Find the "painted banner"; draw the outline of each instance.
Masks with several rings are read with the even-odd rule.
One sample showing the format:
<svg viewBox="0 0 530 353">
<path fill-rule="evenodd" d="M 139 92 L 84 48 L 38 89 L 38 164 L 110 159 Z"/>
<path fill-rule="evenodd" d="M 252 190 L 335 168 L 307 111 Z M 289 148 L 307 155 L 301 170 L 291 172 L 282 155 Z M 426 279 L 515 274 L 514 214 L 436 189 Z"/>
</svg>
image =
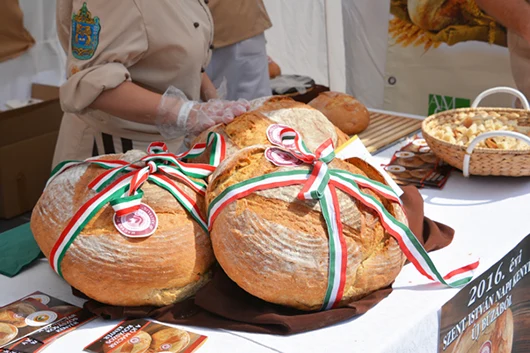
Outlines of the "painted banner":
<svg viewBox="0 0 530 353">
<path fill-rule="evenodd" d="M 384 109 L 427 116 L 445 110 L 470 106 L 476 96 L 484 90 L 497 86 L 506 86 L 515 87 L 511 72 L 506 29 L 485 13 L 477 6 L 474 0 L 422 0 L 390 0 L 389 39 L 385 74 Z M 481 105 L 489 106 L 512 107 L 513 97 L 505 95 L 495 95 L 486 99 Z"/>
</svg>

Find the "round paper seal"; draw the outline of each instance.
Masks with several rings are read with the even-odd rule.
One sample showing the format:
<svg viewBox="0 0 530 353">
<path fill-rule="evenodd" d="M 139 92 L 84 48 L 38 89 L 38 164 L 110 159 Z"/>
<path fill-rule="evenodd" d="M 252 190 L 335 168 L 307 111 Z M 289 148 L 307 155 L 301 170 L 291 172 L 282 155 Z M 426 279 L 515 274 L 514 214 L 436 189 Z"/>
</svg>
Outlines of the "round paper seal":
<svg viewBox="0 0 530 353">
<path fill-rule="evenodd" d="M 301 161 L 288 152 L 277 148 L 266 148 L 265 155 L 266 159 L 277 166 L 284 167 L 294 167 L 302 164 L 302 161 Z"/>
<path fill-rule="evenodd" d="M 167 343 L 164 344 L 159 347 L 164 351 L 168 351 L 171 347 L 171 344 Z"/>
<path fill-rule="evenodd" d="M 142 203 L 137 211 L 134 212 L 127 215 L 121 216 L 114 215 L 113 220 L 116 229 L 124 236 L 132 238 L 141 238 L 150 236 L 156 231 L 158 224 L 158 219 L 156 214 L 152 208 L 147 205 Z"/>
<path fill-rule="evenodd" d="M 491 341 L 487 340 L 489 341 L 484 342 L 484 343 L 479 350 L 478 353 L 492 353 L 492 346 Z"/>
<path fill-rule="evenodd" d="M 272 124 L 274 125 L 270 125 L 267 129 L 267 135 L 269 140 L 272 144 L 285 146 L 287 147 L 294 146 L 294 141 L 291 143 L 284 141 L 283 143 L 280 136 L 282 130 L 286 128 L 289 128 L 289 126 L 280 124 Z"/>
<path fill-rule="evenodd" d="M 398 152 L 394 155 L 399 158 L 411 158 L 415 156 L 416 155 L 412 152 L 405 151 L 401 152 Z"/>
<path fill-rule="evenodd" d="M 36 300 L 45 305 L 49 303 L 50 302 L 50 298 L 48 296 L 39 294 L 34 294 L 36 295 L 31 295 L 25 298 L 26 299 L 30 298 Z"/>
<path fill-rule="evenodd" d="M 402 166 L 394 165 L 390 165 L 385 168 L 387 171 L 396 173 L 403 172 L 407 169 Z"/>
<path fill-rule="evenodd" d="M 136 337 L 134 337 L 130 339 L 129 342 L 130 343 L 132 344 L 136 344 L 140 342 L 140 338 Z"/>
<path fill-rule="evenodd" d="M 38 311 L 27 316 L 25 320 L 26 324 L 29 326 L 43 326 L 48 324 L 51 323 L 56 320 L 58 316 L 56 312 L 50 311 Z"/>
</svg>

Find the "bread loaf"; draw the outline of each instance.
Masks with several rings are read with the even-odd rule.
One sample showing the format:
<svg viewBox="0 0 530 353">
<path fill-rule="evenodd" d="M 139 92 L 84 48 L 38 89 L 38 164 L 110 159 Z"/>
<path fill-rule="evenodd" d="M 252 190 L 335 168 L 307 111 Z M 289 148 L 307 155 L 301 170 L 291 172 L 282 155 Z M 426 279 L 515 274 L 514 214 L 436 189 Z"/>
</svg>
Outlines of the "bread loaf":
<svg viewBox="0 0 530 353">
<path fill-rule="evenodd" d="M 280 75 L 281 75 L 281 70 L 278 64 L 273 60 L 269 57 L 268 58 L 268 65 L 269 75 L 270 79 L 272 79 Z"/>
<path fill-rule="evenodd" d="M 158 217 L 158 227 L 153 235 L 139 239 L 128 238 L 119 233 L 113 223 L 114 210 L 108 203 L 91 219 L 66 252 L 61 265 L 63 277 L 71 285 L 90 297 L 101 302 L 113 305 L 129 306 L 152 305 L 161 306 L 180 301 L 194 294 L 209 279 L 209 271 L 214 259 L 209 236 L 169 192 L 150 182 L 145 182 L 142 188 L 144 194 L 141 202 L 152 208 Z M 50 259 L 50 254 L 61 233 L 79 208 L 97 193 L 87 185 L 106 170 L 97 166 L 84 164 L 70 168 L 57 176 L 47 187 L 34 209 L 31 221 L 31 228 L 35 238 L 44 255 Z M 135 150 L 122 154 L 102 156 L 101 159 L 110 160 L 118 159 L 130 162 L 139 160 L 145 153 Z M 205 199 L 181 182 L 173 180 L 183 191 L 203 209 Z"/>
<path fill-rule="evenodd" d="M 268 144 L 266 133 L 267 128 L 273 123 L 288 125 L 299 132 L 310 149 L 314 150 L 323 142 L 330 138 L 336 148 L 346 142 L 350 138 L 331 123 L 317 110 L 305 104 L 297 102 L 287 97 L 280 96 L 276 97 L 261 99 L 251 102 L 251 111 L 235 118 L 231 123 L 217 125 L 205 131 L 196 138 L 193 144 L 206 142 L 208 134 L 213 131 L 221 135 L 225 138 L 227 149 L 226 154 L 228 156 L 245 147 L 262 144 Z M 192 161 L 199 163 L 207 163 L 208 155 L 204 155 Z"/>
<path fill-rule="evenodd" d="M 229 204 L 219 212 L 211 227 L 211 238 L 215 255 L 219 263 L 230 278 L 247 292 L 266 301 L 303 310 L 319 310 L 323 304 L 328 282 L 329 243 L 326 225 L 318 202 L 302 201 L 296 198 L 303 185 L 296 185 L 254 192 Z M 350 302 L 391 284 L 402 268 L 405 258 L 396 241 L 384 229 L 377 215 L 369 208 L 337 189 L 338 200 L 347 251 L 347 271 L 343 297 L 337 306 L 343 306 Z M 252 146 L 238 151 L 222 163 L 213 174 L 208 189 L 206 199 L 208 205 L 229 187 L 251 178 L 293 168 L 277 167 L 264 157 L 265 146 Z M 366 176 L 376 175 L 380 182 L 384 178 L 372 167 L 357 159 L 352 159 L 351 163 L 335 159 L 330 163 L 330 167 Z M 396 219 L 407 225 L 403 211 L 400 207 L 376 196 Z M 367 167 L 366 174 L 361 168 Z M 362 190 L 373 195 L 369 190 Z"/>
<path fill-rule="evenodd" d="M 357 134 L 363 131 L 368 127 L 370 120 L 370 116 L 368 111 L 364 105 L 353 97 L 346 94 L 335 92 L 323 92 L 309 103 L 309 105 L 323 113 L 332 123 L 347 134 L 350 135 Z"/>
</svg>

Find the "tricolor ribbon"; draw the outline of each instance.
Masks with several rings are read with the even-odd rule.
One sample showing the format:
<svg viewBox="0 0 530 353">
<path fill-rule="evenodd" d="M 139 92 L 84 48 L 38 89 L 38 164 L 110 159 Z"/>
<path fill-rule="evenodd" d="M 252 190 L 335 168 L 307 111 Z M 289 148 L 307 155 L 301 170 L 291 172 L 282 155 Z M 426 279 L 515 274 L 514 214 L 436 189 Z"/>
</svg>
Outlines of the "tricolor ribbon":
<svg viewBox="0 0 530 353">
<path fill-rule="evenodd" d="M 269 139 L 276 148 L 302 162 L 301 164 L 293 164 L 293 168 L 256 177 L 231 186 L 226 189 L 211 202 L 208 209 L 208 222 L 210 229 L 219 213 L 230 203 L 257 191 L 292 185 L 303 185 L 297 197 L 302 200 L 318 200 L 326 223 L 329 241 L 329 260 L 328 281 L 322 311 L 335 307 L 342 298 L 346 280 L 347 250 L 342 229 L 339 204 L 336 192 L 337 188 L 358 200 L 377 213 L 385 230 L 395 238 L 404 254 L 423 275 L 430 279 L 451 287 L 463 286 L 473 278 L 473 270 L 478 267 L 478 261 L 453 271 L 442 277 L 423 247 L 408 227 L 393 217 L 385 208 L 377 198 L 368 193 L 362 191 L 361 187 L 368 189 L 385 198 L 401 205 L 401 200 L 389 186 L 370 179 L 364 176 L 337 169 L 330 169 L 328 165 L 335 157 L 332 140 L 325 141 L 313 154 L 308 150 L 298 133 L 291 128 L 272 125 L 268 130 L 277 130 L 281 128 L 280 136 L 281 142 L 276 140 L 272 135 L 268 134 Z M 303 164 L 311 166 L 309 170 L 295 168 Z"/>
<path fill-rule="evenodd" d="M 224 158 L 226 149 L 225 141 L 221 135 L 214 133 L 209 133 L 206 143 L 194 145 L 190 150 L 179 155 L 171 154 L 164 143 L 156 142 L 149 145 L 147 155 L 137 161 L 130 163 L 120 160 L 105 160 L 97 158 L 91 158 L 84 161 L 66 161 L 58 165 L 54 170 L 47 186 L 60 174 L 70 168 L 84 164 L 91 164 L 107 169 L 88 185 L 97 194 L 90 199 L 77 211 L 61 234 L 51 251 L 50 258 L 50 265 L 62 277 L 61 262 L 70 246 L 86 225 L 105 205 L 110 203 L 117 216 L 123 216 L 134 212 L 140 208 L 143 194 L 141 187 L 147 180 L 168 191 L 190 214 L 193 219 L 207 232 L 208 228 L 206 221 L 201 215 L 198 205 L 175 181 L 181 182 L 200 195 L 205 196 L 207 184 L 205 180 L 215 169 Z M 184 158 L 191 159 L 199 156 L 210 148 L 210 164 L 193 164 L 182 161 Z"/>
</svg>

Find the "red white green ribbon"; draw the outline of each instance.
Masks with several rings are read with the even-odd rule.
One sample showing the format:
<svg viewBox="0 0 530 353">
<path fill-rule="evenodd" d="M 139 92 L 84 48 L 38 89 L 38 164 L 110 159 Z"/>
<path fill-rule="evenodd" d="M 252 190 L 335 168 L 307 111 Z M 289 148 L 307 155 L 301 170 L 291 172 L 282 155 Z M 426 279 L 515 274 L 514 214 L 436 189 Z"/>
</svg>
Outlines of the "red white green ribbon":
<svg viewBox="0 0 530 353">
<path fill-rule="evenodd" d="M 281 144 L 269 134 L 269 141 L 306 164 L 312 165 L 310 170 L 293 168 L 260 176 L 239 183 L 229 187 L 213 200 L 208 209 L 208 223 L 211 228 L 218 214 L 230 203 L 257 191 L 292 185 L 304 185 L 297 197 L 301 199 L 312 199 L 319 200 L 329 236 L 329 260 L 328 283 L 322 310 L 326 310 L 334 307 L 339 303 L 343 295 L 346 278 L 347 252 L 344 238 L 336 189 L 343 191 L 377 212 L 385 229 L 396 239 L 403 252 L 419 271 L 428 278 L 452 287 L 464 285 L 472 279 L 474 269 L 478 266 L 477 262 L 451 272 L 445 276 L 441 276 L 427 253 L 409 228 L 394 218 L 375 197 L 362 191 L 360 187 L 366 188 L 396 203 L 401 204 L 400 199 L 389 186 L 372 180 L 364 176 L 337 169 L 329 169 L 327 165 L 334 157 L 333 147 L 331 141 L 324 142 L 314 154 L 309 151 L 296 131 L 285 126 L 280 133 Z M 268 130 L 278 130 L 278 126 L 272 125 Z"/>
<path fill-rule="evenodd" d="M 196 144 L 190 151 L 177 155 L 169 153 L 166 144 L 159 142 L 152 143 L 148 149 L 148 154 L 136 162 L 130 163 L 119 160 L 113 160 L 109 161 L 93 158 L 82 161 L 65 161 L 55 168 L 48 184 L 58 175 L 68 169 L 83 164 L 94 164 L 108 170 L 101 174 L 88 185 L 98 193 L 89 200 L 77 211 L 61 234 L 51 251 L 50 258 L 50 264 L 57 273 L 62 276 L 61 263 L 68 249 L 87 224 L 106 204 L 110 204 L 118 216 L 126 215 L 135 211 L 140 207 L 143 194 L 141 187 L 147 180 L 163 188 L 173 195 L 178 202 L 189 212 L 191 216 L 204 230 L 208 231 L 207 223 L 203 218 L 197 204 L 174 180 L 180 181 L 204 197 L 207 185 L 204 179 L 212 173 L 224 157 L 226 146 L 222 136 L 215 133 L 210 133 L 206 144 Z M 196 158 L 209 147 L 212 149 L 210 155 L 210 164 L 193 164 L 182 161 L 183 158 Z"/>
</svg>

